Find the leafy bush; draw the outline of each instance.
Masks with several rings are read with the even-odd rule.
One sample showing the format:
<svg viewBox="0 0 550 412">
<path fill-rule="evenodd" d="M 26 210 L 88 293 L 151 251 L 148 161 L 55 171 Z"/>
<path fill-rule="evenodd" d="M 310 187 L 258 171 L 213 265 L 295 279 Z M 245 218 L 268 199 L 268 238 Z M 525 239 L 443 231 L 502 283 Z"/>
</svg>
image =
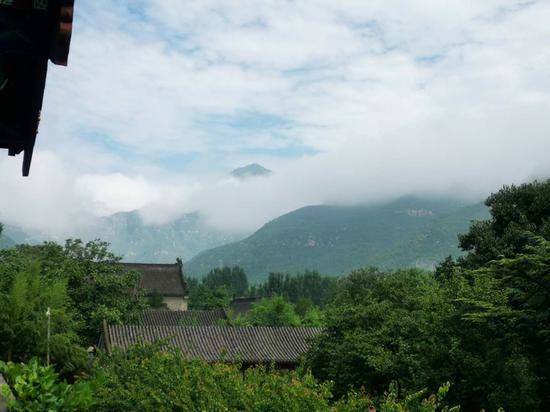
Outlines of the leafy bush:
<svg viewBox="0 0 550 412">
<path fill-rule="evenodd" d="M 444 406 L 442 402 L 450 388 L 450 384 L 448 383 L 440 387 L 436 395 L 431 395 L 427 398 L 424 397 L 426 392 L 424 390 L 413 393 L 400 400 L 398 397 L 398 388 L 396 383 L 392 383 L 388 392 L 383 395 L 377 402 L 363 392 L 352 391 L 345 397 L 336 403 L 334 407 L 334 412 L 354 412 L 358 411 L 387 412 L 459 412 L 460 406 L 450 407 Z"/>
<path fill-rule="evenodd" d="M 125 353 L 116 350 L 111 356 L 102 355 L 90 380 L 96 400 L 95 411 L 134 410 L 138 404 L 141 410 L 171 411 L 176 410 L 246 410 L 277 411 L 328 410 L 330 391 L 328 385 L 317 383 L 311 375 L 294 372 L 279 372 L 264 368 L 248 369 L 243 373 L 237 365 L 215 364 L 211 365 L 201 361 L 186 359 L 179 351 L 171 350 L 161 352 L 158 345 L 149 345 L 132 347 Z"/>
<path fill-rule="evenodd" d="M 253 304 L 249 312 L 236 318 L 234 323 L 237 325 L 246 326 L 301 326 L 301 319 L 296 313 L 293 305 L 289 303 L 281 296 L 276 296 L 272 298 L 265 298 L 258 302 Z"/>
<path fill-rule="evenodd" d="M 10 386 L 5 385 L 1 390 L 6 396 L 10 389 L 15 398 L 8 401 L 8 406 L 11 411 L 84 411 L 89 410 L 92 404 L 92 394 L 89 384 L 81 382 L 71 385 L 60 381 L 58 375 L 51 367 L 41 366 L 35 357 L 27 364 L 17 364 L 0 362 L 0 371 L 5 377 Z"/>
<path fill-rule="evenodd" d="M 392 386 L 388 393 L 375 400 L 362 392 L 353 392 L 334 404 L 330 383 L 319 383 L 308 371 L 279 371 L 264 367 L 252 368 L 242 371 L 239 365 L 213 364 L 187 359 L 178 351 L 167 349 L 162 352 L 159 344 L 132 347 L 127 352 L 117 351 L 111 356 L 102 355 L 90 381 L 95 397 L 94 411 L 128 410 L 183 411 L 191 410 L 212 411 L 300 411 L 338 412 L 365 411 L 378 404 L 381 412 L 422 412 L 451 411 L 440 404 L 449 387 L 447 383 L 436 394 L 424 399 L 424 391 L 415 393 L 402 400 L 398 399 L 396 385 Z"/>
<path fill-rule="evenodd" d="M 320 327 L 324 326 L 324 314 L 322 310 L 312 304 L 303 307 L 303 315 L 297 314 L 297 308 L 293 304 L 288 302 L 284 297 L 278 295 L 270 298 L 264 298 L 258 302 L 252 304 L 251 308 L 248 312 L 233 319 L 230 318 L 229 323 L 238 326 L 291 326 L 295 327 L 299 326 Z"/>
</svg>

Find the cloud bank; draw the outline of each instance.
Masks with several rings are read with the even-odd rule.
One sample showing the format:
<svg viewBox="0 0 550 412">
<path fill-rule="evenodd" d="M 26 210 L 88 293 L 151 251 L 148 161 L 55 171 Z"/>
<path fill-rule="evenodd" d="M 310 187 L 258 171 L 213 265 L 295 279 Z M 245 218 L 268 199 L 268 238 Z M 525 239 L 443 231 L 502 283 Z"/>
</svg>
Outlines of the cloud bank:
<svg viewBox="0 0 550 412">
<path fill-rule="evenodd" d="M 190 211 L 201 210 L 215 227 L 251 230 L 283 213 L 308 204 L 371 202 L 411 193 L 450 195 L 479 199 L 503 184 L 550 176 L 550 25 L 550 3 L 542 1 L 394 1 L 274 1 L 248 2 L 150 0 L 111 2 L 101 0 L 78 4 L 69 69 L 51 69 L 41 129 L 31 179 L 21 180 L 14 160 L 0 157 L 0 183 L 5 190 L 0 202 L 0 221 L 58 231 L 94 216 L 139 209 L 147 222 L 162 224 Z M 228 170 L 255 161 L 277 172 L 267 178 L 238 181 L 227 177 Z"/>
</svg>

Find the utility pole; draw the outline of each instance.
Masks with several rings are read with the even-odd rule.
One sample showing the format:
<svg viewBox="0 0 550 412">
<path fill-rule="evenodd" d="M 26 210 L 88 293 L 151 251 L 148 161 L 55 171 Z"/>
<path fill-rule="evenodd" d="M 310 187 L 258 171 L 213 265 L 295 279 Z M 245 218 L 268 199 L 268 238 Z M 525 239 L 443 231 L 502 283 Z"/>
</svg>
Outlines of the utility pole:
<svg viewBox="0 0 550 412">
<path fill-rule="evenodd" d="M 50 307 L 48 307 L 46 312 L 47 322 L 47 366 L 51 365 L 50 364 L 50 330 L 51 312 Z"/>
</svg>

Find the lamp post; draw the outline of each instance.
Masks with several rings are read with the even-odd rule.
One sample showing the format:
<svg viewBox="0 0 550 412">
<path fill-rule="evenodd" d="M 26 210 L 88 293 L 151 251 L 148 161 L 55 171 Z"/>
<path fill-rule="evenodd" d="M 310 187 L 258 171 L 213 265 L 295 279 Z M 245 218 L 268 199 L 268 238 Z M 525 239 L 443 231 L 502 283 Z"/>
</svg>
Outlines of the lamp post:
<svg viewBox="0 0 550 412">
<path fill-rule="evenodd" d="M 50 330 L 51 312 L 50 307 L 48 307 L 46 312 L 47 322 L 47 343 L 46 341 L 47 347 L 47 364 L 49 367 L 50 363 Z"/>
</svg>

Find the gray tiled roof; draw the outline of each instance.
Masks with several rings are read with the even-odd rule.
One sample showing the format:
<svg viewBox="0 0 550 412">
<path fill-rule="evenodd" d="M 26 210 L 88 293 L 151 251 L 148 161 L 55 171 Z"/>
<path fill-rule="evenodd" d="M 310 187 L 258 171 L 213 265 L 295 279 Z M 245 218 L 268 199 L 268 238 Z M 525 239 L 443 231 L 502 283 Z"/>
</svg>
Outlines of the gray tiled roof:
<svg viewBox="0 0 550 412">
<path fill-rule="evenodd" d="M 139 324 L 149 326 L 195 326 L 218 325 L 227 318 L 224 311 L 220 309 L 221 310 L 194 310 L 182 311 L 160 310 L 145 310 L 140 317 Z"/>
<path fill-rule="evenodd" d="M 155 290 L 163 296 L 172 297 L 182 297 L 186 295 L 186 290 L 184 281 L 182 275 L 180 264 L 155 264 L 133 263 L 120 263 L 125 270 L 135 270 L 141 273 L 142 277 L 138 288 L 144 289 L 150 292 Z"/>
<path fill-rule="evenodd" d="M 245 364 L 274 363 L 281 365 L 292 365 L 297 364 L 300 358 L 309 348 L 309 340 L 322 332 L 322 328 L 288 327 L 245 327 L 223 326 L 147 326 L 125 325 L 104 325 L 104 344 L 109 352 L 116 347 L 124 349 L 139 343 L 165 340 L 171 345 L 182 350 L 182 352 L 192 358 L 196 358 L 211 362 L 221 361 L 232 362 L 241 362 Z"/>
</svg>

